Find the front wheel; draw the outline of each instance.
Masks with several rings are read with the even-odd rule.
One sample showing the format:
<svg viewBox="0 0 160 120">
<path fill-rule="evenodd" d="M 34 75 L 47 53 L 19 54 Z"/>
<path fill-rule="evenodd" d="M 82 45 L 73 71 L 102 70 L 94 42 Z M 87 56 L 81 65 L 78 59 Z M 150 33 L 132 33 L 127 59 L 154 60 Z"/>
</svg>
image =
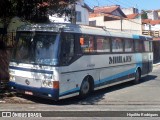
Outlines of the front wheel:
<svg viewBox="0 0 160 120">
<path fill-rule="evenodd" d="M 83 98 L 87 97 L 91 90 L 91 86 L 89 81 L 86 77 L 86 79 L 84 79 L 81 85 L 80 92 L 80 97 Z"/>
</svg>

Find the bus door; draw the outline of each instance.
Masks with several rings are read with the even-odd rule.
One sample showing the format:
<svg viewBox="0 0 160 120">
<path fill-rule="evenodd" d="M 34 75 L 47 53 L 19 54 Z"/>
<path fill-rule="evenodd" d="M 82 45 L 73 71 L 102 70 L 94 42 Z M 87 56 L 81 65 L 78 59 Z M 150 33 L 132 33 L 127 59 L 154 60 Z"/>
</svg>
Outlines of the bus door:
<svg viewBox="0 0 160 120">
<path fill-rule="evenodd" d="M 60 88 L 61 88 L 60 92 L 68 91 L 74 88 L 75 86 L 75 78 L 76 78 L 74 74 L 73 75 L 74 68 L 72 68 L 72 64 L 75 58 L 75 36 L 73 34 L 67 33 L 62 33 L 61 42 L 60 53 L 59 62 L 60 60 L 61 72 L 62 72 L 61 75 Z"/>
</svg>

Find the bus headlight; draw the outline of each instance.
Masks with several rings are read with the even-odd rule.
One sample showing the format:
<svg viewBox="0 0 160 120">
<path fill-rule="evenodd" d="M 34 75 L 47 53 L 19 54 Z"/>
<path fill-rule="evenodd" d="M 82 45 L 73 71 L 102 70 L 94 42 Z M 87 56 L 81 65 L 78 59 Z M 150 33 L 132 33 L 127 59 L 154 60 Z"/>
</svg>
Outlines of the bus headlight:
<svg viewBox="0 0 160 120">
<path fill-rule="evenodd" d="M 15 74 L 15 71 L 11 70 L 9 70 L 9 73 L 13 75 Z"/>
<path fill-rule="evenodd" d="M 52 81 L 49 81 L 48 83 L 48 87 L 52 88 L 53 86 L 53 85 Z"/>
<path fill-rule="evenodd" d="M 11 75 L 10 76 L 10 81 L 15 81 L 15 76 Z"/>
<path fill-rule="evenodd" d="M 47 87 L 47 81 L 45 79 L 42 83 L 43 88 L 44 87 Z"/>
<path fill-rule="evenodd" d="M 53 86 L 53 82 L 51 81 L 46 80 L 42 81 L 42 87 L 47 87 L 52 88 Z"/>
</svg>

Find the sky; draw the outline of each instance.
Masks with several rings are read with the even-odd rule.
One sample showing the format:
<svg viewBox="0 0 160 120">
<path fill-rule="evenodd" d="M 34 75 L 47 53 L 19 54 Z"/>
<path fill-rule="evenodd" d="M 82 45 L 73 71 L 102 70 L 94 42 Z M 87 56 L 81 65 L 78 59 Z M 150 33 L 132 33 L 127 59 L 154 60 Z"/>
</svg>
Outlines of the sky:
<svg viewBox="0 0 160 120">
<path fill-rule="evenodd" d="M 125 8 L 134 7 L 139 9 L 139 11 L 144 10 L 156 10 L 160 9 L 160 0 L 84 0 L 86 4 L 87 4 L 92 8 L 95 6 L 106 6 L 115 5 L 119 5 L 123 8 Z"/>
</svg>

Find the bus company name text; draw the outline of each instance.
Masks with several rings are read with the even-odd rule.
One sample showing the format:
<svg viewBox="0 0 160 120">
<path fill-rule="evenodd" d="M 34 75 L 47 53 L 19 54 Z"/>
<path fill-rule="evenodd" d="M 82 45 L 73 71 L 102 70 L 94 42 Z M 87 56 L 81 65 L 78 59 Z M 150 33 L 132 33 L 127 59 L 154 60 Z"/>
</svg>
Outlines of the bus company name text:
<svg viewBox="0 0 160 120">
<path fill-rule="evenodd" d="M 132 60 L 132 56 L 112 56 L 114 57 L 109 57 L 109 64 L 113 64 L 122 63 L 131 62 Z"/>
</svg>

